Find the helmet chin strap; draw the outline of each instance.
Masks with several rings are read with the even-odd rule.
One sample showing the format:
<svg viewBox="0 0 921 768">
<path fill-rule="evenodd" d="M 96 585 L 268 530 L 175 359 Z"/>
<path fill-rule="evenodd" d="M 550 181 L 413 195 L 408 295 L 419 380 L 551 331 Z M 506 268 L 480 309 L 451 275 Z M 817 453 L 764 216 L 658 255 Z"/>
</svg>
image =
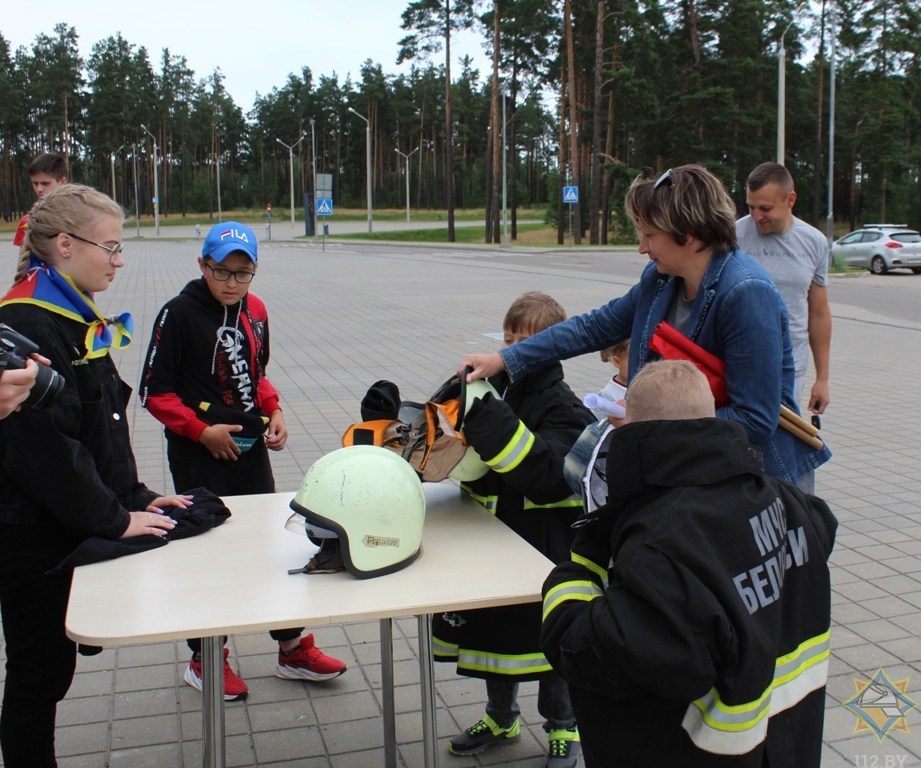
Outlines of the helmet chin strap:
<svg viewBox="0 0 921 768">
<path fill-rule="evenodd" d="M 310 574 L 333 573 L 345 570 L 345 566 L 338 538 L 329 538 L 316 540 L 309 536 L 309 540 L 321 548 L 303 568 L 288 570 L 289 575 L 301 573 Z"/>
</svg>

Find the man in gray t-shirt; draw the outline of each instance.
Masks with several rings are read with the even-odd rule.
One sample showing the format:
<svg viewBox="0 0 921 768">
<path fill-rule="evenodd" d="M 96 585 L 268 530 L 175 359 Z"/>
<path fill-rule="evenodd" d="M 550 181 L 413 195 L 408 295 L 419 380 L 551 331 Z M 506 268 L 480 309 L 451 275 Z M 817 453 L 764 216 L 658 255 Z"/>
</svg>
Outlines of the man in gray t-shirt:
<svg viewBox="0 0 921 768">
<path fill-rule="evenodd" d="M 800 403 L 811 348 L 816 372 L 816 380 L 809 397 L 808 408 L 815 413 L 823 413 L 829 402 L 829 359 L 831 332 L 831 317 L 827 293 L 828 244 L 821 232 L 794 216 L 792 210 L 796 197 L 792 178 L 786 168 L 776 163 L 764 163 L 751 172 L 747 182 L 747 201 L 750 213 L 735 223 L 739 248 L 758 262 L 774 280 L 787 306 L 795 361 L 796 376 L 794 393 L 796 401 Z"/>
</svg>

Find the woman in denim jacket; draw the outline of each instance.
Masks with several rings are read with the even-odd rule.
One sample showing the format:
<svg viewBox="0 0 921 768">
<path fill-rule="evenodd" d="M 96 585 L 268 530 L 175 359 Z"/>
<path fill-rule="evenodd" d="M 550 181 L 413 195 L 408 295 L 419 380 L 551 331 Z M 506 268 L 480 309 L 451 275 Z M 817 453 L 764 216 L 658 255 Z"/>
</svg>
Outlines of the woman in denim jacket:
<svg viewBox="0 0 921 768">
<path fill-rule="evenodd" d="M 567 320 L 493 355 L 467 355 L 460 367 L 471 366 L 470 381 L 507 369 L 513 381 L 550 362 L 594 352 L 632 338 L 629 366 L 631 379 L 649 361 L 660 357 L 648 347 L 658 322 L 667 321 L 695 343 L 725 362 L 725 379 L 730 403 L 717 409 L 717 416 L 742 424 L 750 440 L 763 451 L 765 473 L 793 483 L 831 458 L 828 448 L 814 449 L 777 426 L 781 403 L 799 413 L 793 398 L 794 365 L 785 304 L 770 277 L 751 259 L 735 247 L 735 206 L 720 181 L 701 166 L 687 165 L 669 170 L 656 181 L 637 178 L 627 193 L 626 210 L 641 236 L 639 251 L 651 259 L 640 280 L 627 294 L 596 310 Z"/>
</svg>

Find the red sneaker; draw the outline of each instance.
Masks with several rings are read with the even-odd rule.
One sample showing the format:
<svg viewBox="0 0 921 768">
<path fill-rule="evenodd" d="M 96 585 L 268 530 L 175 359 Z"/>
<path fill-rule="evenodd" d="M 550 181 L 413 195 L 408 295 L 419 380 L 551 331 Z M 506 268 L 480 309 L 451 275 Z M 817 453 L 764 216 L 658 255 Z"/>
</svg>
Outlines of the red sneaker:
<svg viewBox="0 0 921 768">
<path fill-rule="evenodd" d="M 248 686 L 231 668 L 227 660 L 229 653 L 229 649 L 224 648 L 224 701 L 233 701 L 245 699 L 248 693 Z M 193 655 L 184 676 L 184 681 L 201 692 L 203 687 L 202 678 L 202 661 Z"/>
<path fill-rule="evenodd" d="M 347 670 L 346 664 L 323 653 L 315 646 L 313 633 L 300 639 L 300 645 L 289 653 L 284 655 L 280 650 L 275 675 L 280 678 L 295 680 L 326 681 L 339 676 Z"/>
</svg>

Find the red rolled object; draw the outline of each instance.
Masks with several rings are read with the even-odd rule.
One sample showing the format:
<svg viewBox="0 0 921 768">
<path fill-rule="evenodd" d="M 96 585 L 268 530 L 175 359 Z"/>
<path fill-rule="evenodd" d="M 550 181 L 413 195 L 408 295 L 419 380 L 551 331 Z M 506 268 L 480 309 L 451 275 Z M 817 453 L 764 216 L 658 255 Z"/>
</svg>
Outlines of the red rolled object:
<svg viewBox="0 0 921 768">
<path fill-rule="evenodd" d="M 657 325 L 654 334 L 649 343 L 649 348 L 661 355 L 665 360 L 686 360 L 692 363 L 704 374 L 707 379 L 717 407 L 728 405 L 730 401 L 725 381 L 725 362 L 708 352 L 666 322 L 662 322 Z"/>
</svg>

